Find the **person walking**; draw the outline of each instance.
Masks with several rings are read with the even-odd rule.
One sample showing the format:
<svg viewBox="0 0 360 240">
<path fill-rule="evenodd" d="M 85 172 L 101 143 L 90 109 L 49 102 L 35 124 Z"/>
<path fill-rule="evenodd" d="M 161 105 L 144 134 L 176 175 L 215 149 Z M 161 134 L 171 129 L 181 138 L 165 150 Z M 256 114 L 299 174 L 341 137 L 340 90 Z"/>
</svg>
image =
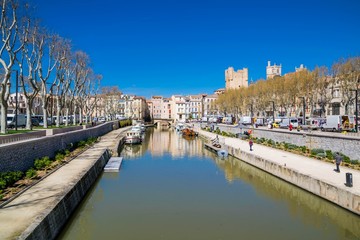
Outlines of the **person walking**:
<svg viewBox="0 0 360 240">
<path fill-rule="evenodd" d="M 252 146 L 253 146 L 253 142 L 250 138 L 249 143 L 250 151 L 253 151 Z"/>
<path fill-rule="evenodd" d="M 333 170 L 337 172 L 340 173 L 339 165 L 340 165 L 343 160 L 343 158 L 339 152 L 335 152 L 334 156 L 336 165 L 336 169 Z"/>
</svg>

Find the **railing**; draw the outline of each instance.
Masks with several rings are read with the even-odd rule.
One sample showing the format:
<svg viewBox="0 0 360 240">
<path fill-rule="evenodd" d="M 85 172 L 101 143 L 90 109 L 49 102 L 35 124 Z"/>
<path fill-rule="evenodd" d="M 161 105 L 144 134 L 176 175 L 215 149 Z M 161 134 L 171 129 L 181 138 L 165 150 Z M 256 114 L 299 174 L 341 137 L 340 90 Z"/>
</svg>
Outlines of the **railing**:
<svg viewBox="0 0 360 240">
<path fill-rule="evenodd" d="M 31 139 L 38 138 L 46 136 L 46 131 L 44 130 L 40 130 L 42 131 L 28 132 L 30 133 L 13 134 L 4 136 L 0 136 L 0 144 L 5 144 L 13 142 L 26 140 Z"/>
</svg>

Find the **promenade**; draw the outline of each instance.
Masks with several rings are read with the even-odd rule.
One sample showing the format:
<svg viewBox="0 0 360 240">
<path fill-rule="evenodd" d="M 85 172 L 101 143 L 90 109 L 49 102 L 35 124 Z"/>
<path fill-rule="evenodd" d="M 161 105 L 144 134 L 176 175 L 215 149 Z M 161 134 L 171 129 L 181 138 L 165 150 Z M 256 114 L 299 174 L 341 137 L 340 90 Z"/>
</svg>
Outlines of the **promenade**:
<svg viewBox="0 0 360 240">
<path fill-rule="evenodd" d="M 224 145 L 232 148 L 237 149 L 246 154 L 251 155 L 258 159 L 262 159 L 275 164 L 284 168 L 309 177 L 316 181 L 325 183 L 345 192 L 348 192 L 354 195 L 353 207 L 357 210 L 358 215 L 360 212 L 360 171 L 341 166 L 340 167 L 340 174 L 333 170 L 337 167 L 333 164 L 312 158 L 285 151 L 257 144 L 253 144 L 253 151 L 250 151 L 248 141 L 235 138 L 225 137 L 219 136 L 220 142 Z M 217 134 L 202 130 L 197 127 L 196 130 L 201 135 L 210 139 L 215 138 Z M 345 185 L 346 181 L 346 173 L 351 173 L 353 177 L 353 187 L 348 187 Z M 341 201 L 342 196 L 332 196 L 335 203 L 337 201 Z M 245 161 L 252 164 L 250 159 Z"/>
<path fill-rule="evenodd" d="M 19 237 L 24 240 L 42 220 L 54 209 L 68 192 L 72 191 L 74 186 L 88 171 L 103 154 L 108 149 L 113 150 L 117 145 L 123 132 L 129 128 L 122 128 L 112 131 L 101 137 L 101 141 L 95 144 L 89 149 L 32 187 L 27 190 L 8 204 L 0 209 L 0 239 L 14 239 Z M 54 227 L 58 226 L 49 226 L 49 228 Z"/>
</svg>

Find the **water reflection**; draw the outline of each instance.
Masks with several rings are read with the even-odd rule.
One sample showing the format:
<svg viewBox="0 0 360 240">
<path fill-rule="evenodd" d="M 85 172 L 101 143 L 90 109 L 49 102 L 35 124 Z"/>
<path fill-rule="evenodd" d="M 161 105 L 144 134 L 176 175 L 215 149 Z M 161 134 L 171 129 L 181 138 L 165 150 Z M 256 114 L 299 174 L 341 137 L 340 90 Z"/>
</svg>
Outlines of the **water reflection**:
<svg viewBox="0 0 360 240">
<path fill-rule="evenodd" d="M 225 177 L 229 183 L 238 180 L 243 181 L 252 185 L 259 195 L 263 195 L 279 202 L 284 202 L 289 210 L 293 217 L 299 218 L 306 224 L 312 225 L 325 230 L 328 227 L 332 225 L 340 225 L 342 239 L 360 239 L 360 220 L 358 216 L 347 211 L 337 206 L 284 181 L 265 172 L 237 159 L 230 157 L 224 160 L 218 158 L 214 158 L 218 167 L 224 171 Z M 324 224 L 325 219 L 329 220 L 332 223 Z"/>
<path fill-rule="evenodd" d="M 148 129 L 143 144 L 124 147 L 120 154 L 124 159 L 120 173 L 104 173 L 76 213 L 59 239 L 182 239 L 321 239 L 360 239 L 359 217 L 311 194 L 278 179 L 231 156 L 224 160 L 211 151 L 204 149 L 202 139 L 188 140 L 170 130 Z"/>
</svg>

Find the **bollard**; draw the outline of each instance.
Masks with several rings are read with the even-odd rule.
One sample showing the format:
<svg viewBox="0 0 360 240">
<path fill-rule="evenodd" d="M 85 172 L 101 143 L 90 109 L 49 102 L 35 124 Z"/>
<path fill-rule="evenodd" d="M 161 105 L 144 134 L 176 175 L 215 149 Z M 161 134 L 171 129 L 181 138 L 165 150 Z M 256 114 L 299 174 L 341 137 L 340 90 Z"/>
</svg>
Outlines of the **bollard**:
<svg viewBox="0 0 360 240">
<path fill-rule="evenodd" d="M 345 185 L 349 187 L 352 187 L 353 185 L 352 173 L 346 173 L 346 184 Z"/>
</svg>

